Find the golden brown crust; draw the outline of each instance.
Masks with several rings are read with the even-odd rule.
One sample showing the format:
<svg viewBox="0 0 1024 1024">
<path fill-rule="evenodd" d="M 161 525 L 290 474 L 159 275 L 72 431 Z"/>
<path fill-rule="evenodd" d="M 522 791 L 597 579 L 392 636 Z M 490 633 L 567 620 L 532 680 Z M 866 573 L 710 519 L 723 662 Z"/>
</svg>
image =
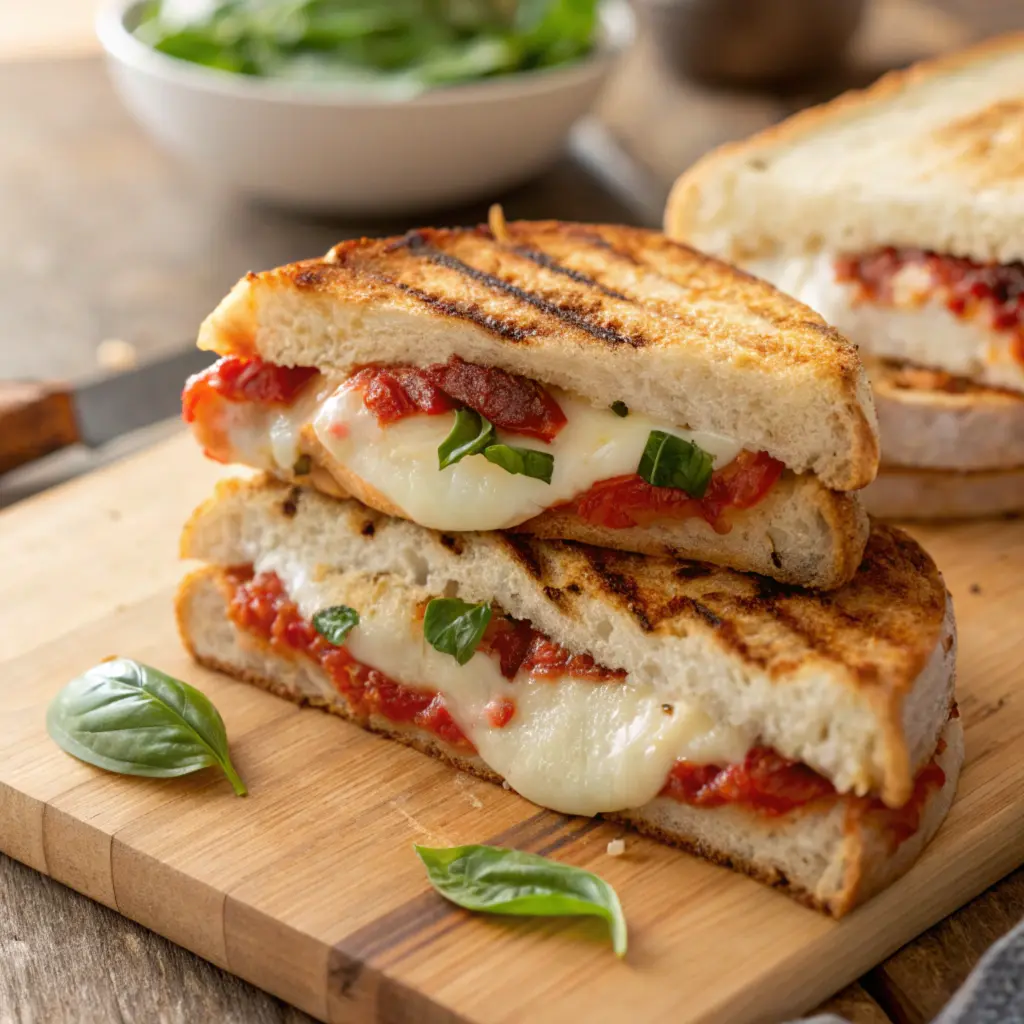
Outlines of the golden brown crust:
<svg viewBox="0 0 1024 1024">
<path fill-rule="evenodd" d="M 929 79 L 957 71 L 974 63 L 1024 48 L 1024 31 L 991 39 L 962 50 L 917 63 L 909 68 L 887 73 L 866 89 L 849 91 L 830 101 L 804 110 L 746 139 L 724 145 L 700 159 L 677 179 L 671 191 L 665 211 L 664 230 L 670 236 L 687 237 L 694 222 L 704 183 L 718 174 L 720 168 L 740 155 L 754 157 L 760 152 L 813 133 L 825 126 L 863 115 L 868 107 L 890 102 L 905 90 Z M 970 126 L 964 126 L 963 131 L 971 131 Z"/>
</svg>

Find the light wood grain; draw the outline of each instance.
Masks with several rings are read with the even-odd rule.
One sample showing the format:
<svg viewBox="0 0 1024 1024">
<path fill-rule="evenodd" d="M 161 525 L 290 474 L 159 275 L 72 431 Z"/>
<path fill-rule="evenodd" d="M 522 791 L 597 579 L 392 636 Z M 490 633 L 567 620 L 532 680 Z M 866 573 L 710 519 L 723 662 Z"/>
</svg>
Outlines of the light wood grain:
<svg viewBox="0 0 1024 1024">
<path fill-rule="evenodd" d="M 175 558 L 179 524 L 221 471 L 203 461 L 189 439 L 181 436 L 150 452 L 6 513 L 0 519 L 0 560 L 11 569 L 0 583 L 0 600 L 14 612 L 4 623 L 0 713 L 8 726 L 0 736 L 0 847 L 324 1019 L 520 1020 L 529 1000 L 531 1021 L 564 1020 L 584 1010 L 595 1021 L 641 1012 L 650 1019 L 753 1021 L 797 1013 L 816 1004 L 1024 860 L 1024 802 L 1019 747 L 1024 738 L 1020 634 L 1005 628 L 1023 600 L 1024 524 L 1011 522 L 918 531 L 945 572 L 957 603 L 961 639 L 960 688 L 969 755 L 958 799 L 941 834 L 906 879 L 838 925 L 746 879 L 630 834 L 624 858 L 604 855 L 615 826 L 541 812 L 507 791 L 463 778 L 440 764 L 317 712 L 307 711 L 189 664 L 176 638 L 169 602 L 181 569 Z M 235 759 L 253 794 L 241 801 L 215 772 L 162 782 L 108 776 L 64 755 L 44 736 L 43 713 L 50 696 L 72 675 L 112 652 L 146 659 L 203 687 L 225 715 Z M 597 870 L 619 888 L 632 928 L 630 958 L 618 964 L 596 922 L 528 922 L 473 918 L 430 893 L 410 844 L 424 840 L 506 842 Z"/>
</svg>

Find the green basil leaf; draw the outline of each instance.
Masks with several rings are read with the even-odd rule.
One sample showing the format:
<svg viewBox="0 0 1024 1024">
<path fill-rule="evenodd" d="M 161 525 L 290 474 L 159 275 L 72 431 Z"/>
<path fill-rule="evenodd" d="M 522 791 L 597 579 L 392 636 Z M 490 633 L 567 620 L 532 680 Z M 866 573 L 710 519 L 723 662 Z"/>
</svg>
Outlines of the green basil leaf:
<svg viewBox="0 0 1024 1024">
<path fill-rule="evenodd" d="M 486 845 L 470 845 L 448 848 L 430 848 L 417 845 L 415 849 L 426 868 L 430 884 L 445 898 L 468 910 L 516 916 L 598 916 L 608 922 L 615 953 L 621 957 L 627 949 L 627 926 L 617 894 L 607 882 L 590 872 L 529 853 Z"/>
<path fill-rule="evenodd" d="M 430 601 L 425 611 L 423 628 L 425 639 L 439 652 L 452 655 L 460 665 L 466 664 L 473 655 L 492 616 L 490 603 L 472 604 L 453 598 L 438 598 Z"/>
<path fill-rule="evenodd" d="M 359 613 L 354 609 L 345 605 L 337 605 L 317 611 L 312 618 L 312 623 L 316 631 L 325 639 L 332 644 L 339 646 L 343 645 L 348 634 L 359 622 Z"/>
<path fill-rule="evenodd" d="M 610 405 L 611 410 L 618 416 L 624 418 L 628 416 L 629 412 L 628 406 L 623 401 L 615 401 Z"/>
<path fill-rule="evenodd" d="M 651 431 L 637 470 L 638 474 L 652 486 L 678 489 L 697 499 L 704 497 L 712 474 L 713 464 L 711 455 L 695 444 L 662 431 Z"/>
<path fill-rule="evenodd" d="M 510 474 L 521 475 L 541 480 L 547 484 L 551 483 L 554 464 L 554 455 L 534 449 L 523 448 L 502 444 L 491 444 L 483 450 L 484 457 L 490 462 L 499 466 Z"/>
<path fill-rule="evenodd" d="M 438 448 L 439 469 L 444 469 L 470 455 L 478 454 L 495 441 L 496 437 L 492 424 L 472 409 L 462 408 L 457 411 L 454 424 L 449 434 Z"/>
<path fill-rule="evenodd" d="M 215 707 L 201 691 L 156 669 L 130 659 L 117 659 L 99 664 L 65 686 L 49 705 L 46 721 L 48 733 L 63 750 L 88 763 L 117 773 L 156 777 L 176 777 L 215 765 L 223 770 L 239 797 L 248 791 L 231 763 L 225 726 Z"/>
</svg>

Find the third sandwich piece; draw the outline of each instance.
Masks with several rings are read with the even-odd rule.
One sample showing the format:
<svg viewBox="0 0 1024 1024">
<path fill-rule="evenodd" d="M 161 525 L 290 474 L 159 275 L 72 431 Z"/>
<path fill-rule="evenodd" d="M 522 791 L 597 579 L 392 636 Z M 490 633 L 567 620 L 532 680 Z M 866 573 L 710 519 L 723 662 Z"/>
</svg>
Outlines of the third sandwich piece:
<svg viewBox="0 0 1024 1024">
<path fill-rule="evenodd" d="M 882 448 L 880 477 L 864 494 L 869 510 L 883 515 L 933 517 L 981 515 L 1024 509 L 1024 47 L 1024 34 L 1006 37 L 887 76 L 872 87 L 802 113 L 746 141 L 727 146 L 700 161 L 676 183 L 666 213 L 666 232 L 732 261 L 811 306 L 862 349 L 875 387 Z"/>
<path fill-rule="evenodd" d="M 855 348 L 812 311 L 760 282 L 648 230 L 555 222 L 507 223 L 495 212 L 490 225 L 471 229 L 422 229 L 397 238 L 344 242 L 325 256 L 243 278 L 204 323 L 199 344 L 225 357 L 185 389 L 185 415 L 208 454 L 223 461 L 245 463 L 337 497 L 352 497 L 387 514 L 443 531 L 510 530 L 650 554 L 694 557 L 808 587 L 833 588 L 852 578 L 869 535 L 866 515 L 854 492 L 871 482 L 877 469 L 877 433 L 869 386 Z"/>
</svg>

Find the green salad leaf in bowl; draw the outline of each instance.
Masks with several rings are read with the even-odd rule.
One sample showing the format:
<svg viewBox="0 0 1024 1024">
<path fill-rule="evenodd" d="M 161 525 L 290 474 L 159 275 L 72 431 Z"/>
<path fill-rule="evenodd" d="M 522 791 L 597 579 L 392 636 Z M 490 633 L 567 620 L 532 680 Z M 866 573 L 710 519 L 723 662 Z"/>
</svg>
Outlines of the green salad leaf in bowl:
<svg viewBox="0 0 1024 1024">
<path fill-rule="evenodd" d="M 134 35 L 160 52 L 192 63 L 249 76 L 333 84 L 386 86 L 413 93 L 432 87 L 452 85 L 510 73 L 565 64 L 586 56 L 595 45 L 598 23 L 598 0 L 198 0 L 153 0 L 144 6 Z"/>
</svg>

